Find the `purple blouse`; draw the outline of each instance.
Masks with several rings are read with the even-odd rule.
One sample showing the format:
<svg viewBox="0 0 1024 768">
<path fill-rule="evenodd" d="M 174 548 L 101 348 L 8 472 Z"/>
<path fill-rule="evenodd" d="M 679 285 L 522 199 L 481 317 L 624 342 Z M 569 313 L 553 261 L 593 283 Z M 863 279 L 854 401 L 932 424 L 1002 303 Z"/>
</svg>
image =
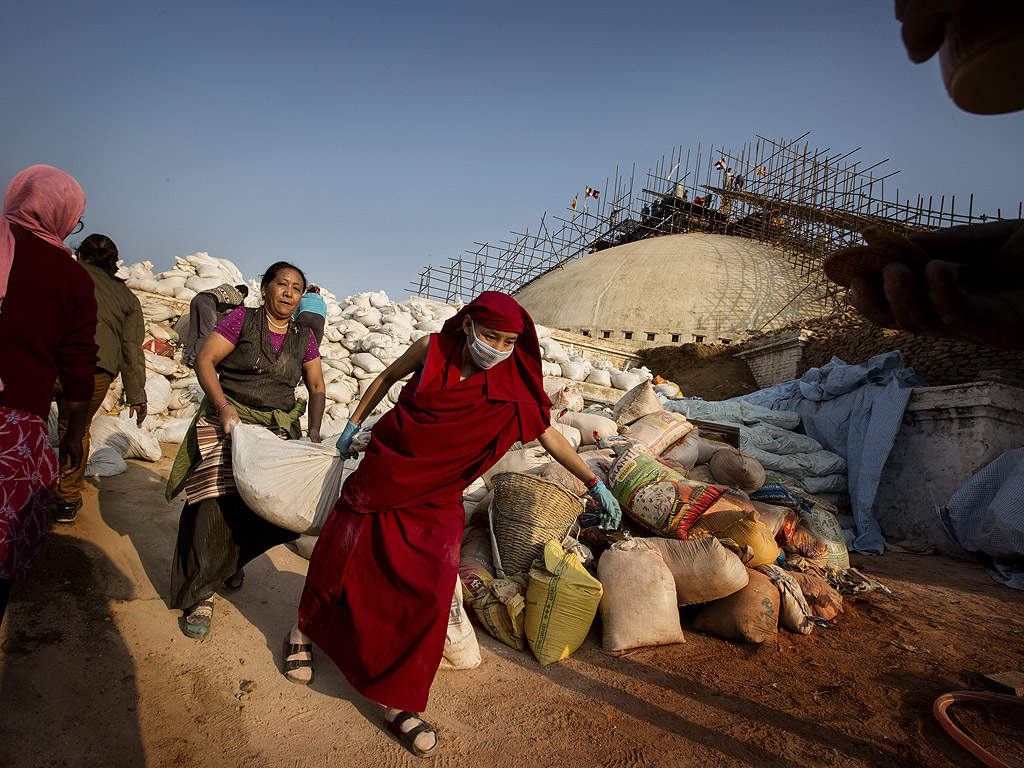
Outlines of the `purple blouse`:
<svg viewBox="0 0 1024 768">
<path fill-rule="evenodd" d="M 245 315 L 245 306 L 238 306 L 229 313 L 214 330 L 234 345 L 237 345 Z M 303 364 L 320 357 L 319 349 L 312 329 L 310 329 L 308 345 L 303 360 Z M 275 333 L 272 329 L 268 329 L 275 352 L 279 354 L 284 342 L 286 334 L 282 333 Z"/>
</svg>

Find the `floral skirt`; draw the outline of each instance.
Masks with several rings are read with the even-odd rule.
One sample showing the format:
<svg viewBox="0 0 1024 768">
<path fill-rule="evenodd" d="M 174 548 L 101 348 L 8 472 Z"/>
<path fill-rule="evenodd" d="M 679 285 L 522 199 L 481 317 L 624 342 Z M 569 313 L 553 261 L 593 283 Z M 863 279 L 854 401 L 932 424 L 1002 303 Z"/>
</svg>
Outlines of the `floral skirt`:
<svg viewBox="0 0 1024 768">
<path fill-rule="evenodd" d="M 58 475 L 58 460 L 49 443 L 46 424 L 39 416 L 15 409 L 0 407 L 0 579 L 25 580 L 42 543 L 47 528 L 47 502 Z"/>
</svg>

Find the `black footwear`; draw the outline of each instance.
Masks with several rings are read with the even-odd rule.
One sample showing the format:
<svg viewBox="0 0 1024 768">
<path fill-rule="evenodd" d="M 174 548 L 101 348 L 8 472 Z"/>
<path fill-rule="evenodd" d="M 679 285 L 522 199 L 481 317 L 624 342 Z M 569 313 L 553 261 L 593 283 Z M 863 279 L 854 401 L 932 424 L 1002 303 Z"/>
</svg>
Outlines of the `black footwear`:
<svg viewBox="0 0 1024 768">
<path fill-rule="evenodd" d="M 290 642 L 290 637 L 286 637 L 284 641 L 284 674 L 289 681 L 296 684 L 307 685 L 312 681 L 313 673 L 312 644 L 294 644 Z M 296 670 L 309 668 L 311 674 L 307 680 L 290 674 Z M 292 658 L 290 657 L 308 654 L 308 658 Z"/>
<path fill-rule="evenodd" d="M 401 744 L 417 757 L 428 757 L 434 754 L 437 750 L 439 743 L 437 739 L 435 727 L 423 720 L 417 714 L 403 710 L 391 721 L 386 721 L 387 729 L 399 738 Z M 435 733 L 435 744 L 425 751 L 415 746 L 415 740 L 421 733 Z M 401 725 L 411 719 L 415 719 L 421 722 L 406 732 L 402 732 Z"/>
<path fill-rule="evenodd" d="M 56 510 L 54 519 L 56 523 L 65 524 L 75 523 L 77 514 L 83 505 L 83 499 L 74 502 L 70 502 L 58 500 L 56 504 Z"/>
</svg>

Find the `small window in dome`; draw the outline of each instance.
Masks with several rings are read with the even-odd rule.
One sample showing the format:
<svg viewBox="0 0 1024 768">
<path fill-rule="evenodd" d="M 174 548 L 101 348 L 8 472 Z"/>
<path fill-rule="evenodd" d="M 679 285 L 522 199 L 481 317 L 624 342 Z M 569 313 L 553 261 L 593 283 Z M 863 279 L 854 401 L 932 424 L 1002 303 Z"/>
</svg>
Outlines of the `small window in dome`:
<svg viewBox="0 0 1024 768">
<path fill-rule="evenodd" d="M 656 337 L 656 334 L 648 332 L 646 336 L 647 341 L 654 341 Z"/>
<path fill-rule="evenodd" d="M 606 339 L 610 339 L 611 337 L 612 332 L 609 330 L 606 330 L 602 331 L 602 338 Z"/>
<path fill-rule="evenodd" d="M 624 333 L 624 339 L 629 340 L 633 339 L 633 332 L 627 331 L 625 332 Z"/>
<path fill-rule="evenodd" d="M 704 341 L 704 336 L 702 335 L 694 335 L 693 337 L 694 343 L 703 343 Z"/>
<path fill-rule="evenodd" d="M 726 345 L 730 345 L 732 340 L 727 338 L 721 338 L 720 340 L 721 344 Z"/>
<path fill-rule="evenodd" d="M 588 337 L 590 337 L 592 332 L 588 329 L 581 329 L 581 335 Z"/>
<path fill-rule="evenodd" d="M 680 341 L 680 334 L 672 334 L 671 336 L 671 340 L 674 344 Z"/>
</svg>

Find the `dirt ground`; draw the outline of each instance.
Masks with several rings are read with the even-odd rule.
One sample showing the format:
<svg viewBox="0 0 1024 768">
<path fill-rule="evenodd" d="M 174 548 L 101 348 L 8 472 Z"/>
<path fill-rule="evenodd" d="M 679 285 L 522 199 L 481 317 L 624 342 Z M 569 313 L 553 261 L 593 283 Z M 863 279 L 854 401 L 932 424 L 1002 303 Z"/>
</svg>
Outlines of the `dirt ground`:
<svg viewBox="0 0 1024 768">
<path fill-rule="evenodd" d="M 942 693 L 965 689 L 988 690 L 983 674 L 1024 667 L 1024 594 L 998 585 L 975 563 L 891 553 L 879 558 L 853 557 L 856 565 L 900 593 L 898 601 L 879 595 L 851 598 L 833 626 L 803 637 L 781 632 L 777 641 L 758 647 L 739 646 L 686 629 L 685 644 L 645 649 L 619 659 L 602 652 L 598 626 L 573 657 L 545 668 L 478 631 L 484 663 L 476 670 L 439 672 L 427 714 L 439 727 L 444 750 L 429 761 L 438 766 L 606 766 L 613 768 L 656 766 L 816 766 L 926 768 L 977 764 L 936 724 L 930 705 Z M 231 766 L 310 768 L 317 766 L 410 766 L 427 764 L 402 750 L 381 726 L 381 711 L 355 694 L 331 662 L 321 655 L 311 687 L 292 685 L 280 674 L 283 637 L 294 619 L 307 561 L 282 546 L 250 564 L 244 589 L 217 597 L 212 635 L 202 643 L 182 635 L 180 613 L 166 607 L 170 561 L 181 502 L 166 504 L 162 494 L 170 459 L 153 464 L 130 462 L 128 473 L 91 483 L 77 523 L 52 530 L 28 583 L 16 585 L 2 633 L 5 652 L 0 653 L 0 767 Z M 953 715 L 973 737 L 1011 764 L 1024 765 L 1024 710 L 963 706 Z M 246 680 L 256 685 L 248 696 L 239 690 Z"/>
<path fill-rule="evenodd" d="M 709 401 L 725 400 L 754 392 L 759 388 L 746 362 L 733 357 L 736 347 L 688 343 L 680 346 L 666 346 L 640 350 L 640 355 L 644 363 L 653 373 L 677 384 L 685 397 L 697 396 Z"/>
</svg>

